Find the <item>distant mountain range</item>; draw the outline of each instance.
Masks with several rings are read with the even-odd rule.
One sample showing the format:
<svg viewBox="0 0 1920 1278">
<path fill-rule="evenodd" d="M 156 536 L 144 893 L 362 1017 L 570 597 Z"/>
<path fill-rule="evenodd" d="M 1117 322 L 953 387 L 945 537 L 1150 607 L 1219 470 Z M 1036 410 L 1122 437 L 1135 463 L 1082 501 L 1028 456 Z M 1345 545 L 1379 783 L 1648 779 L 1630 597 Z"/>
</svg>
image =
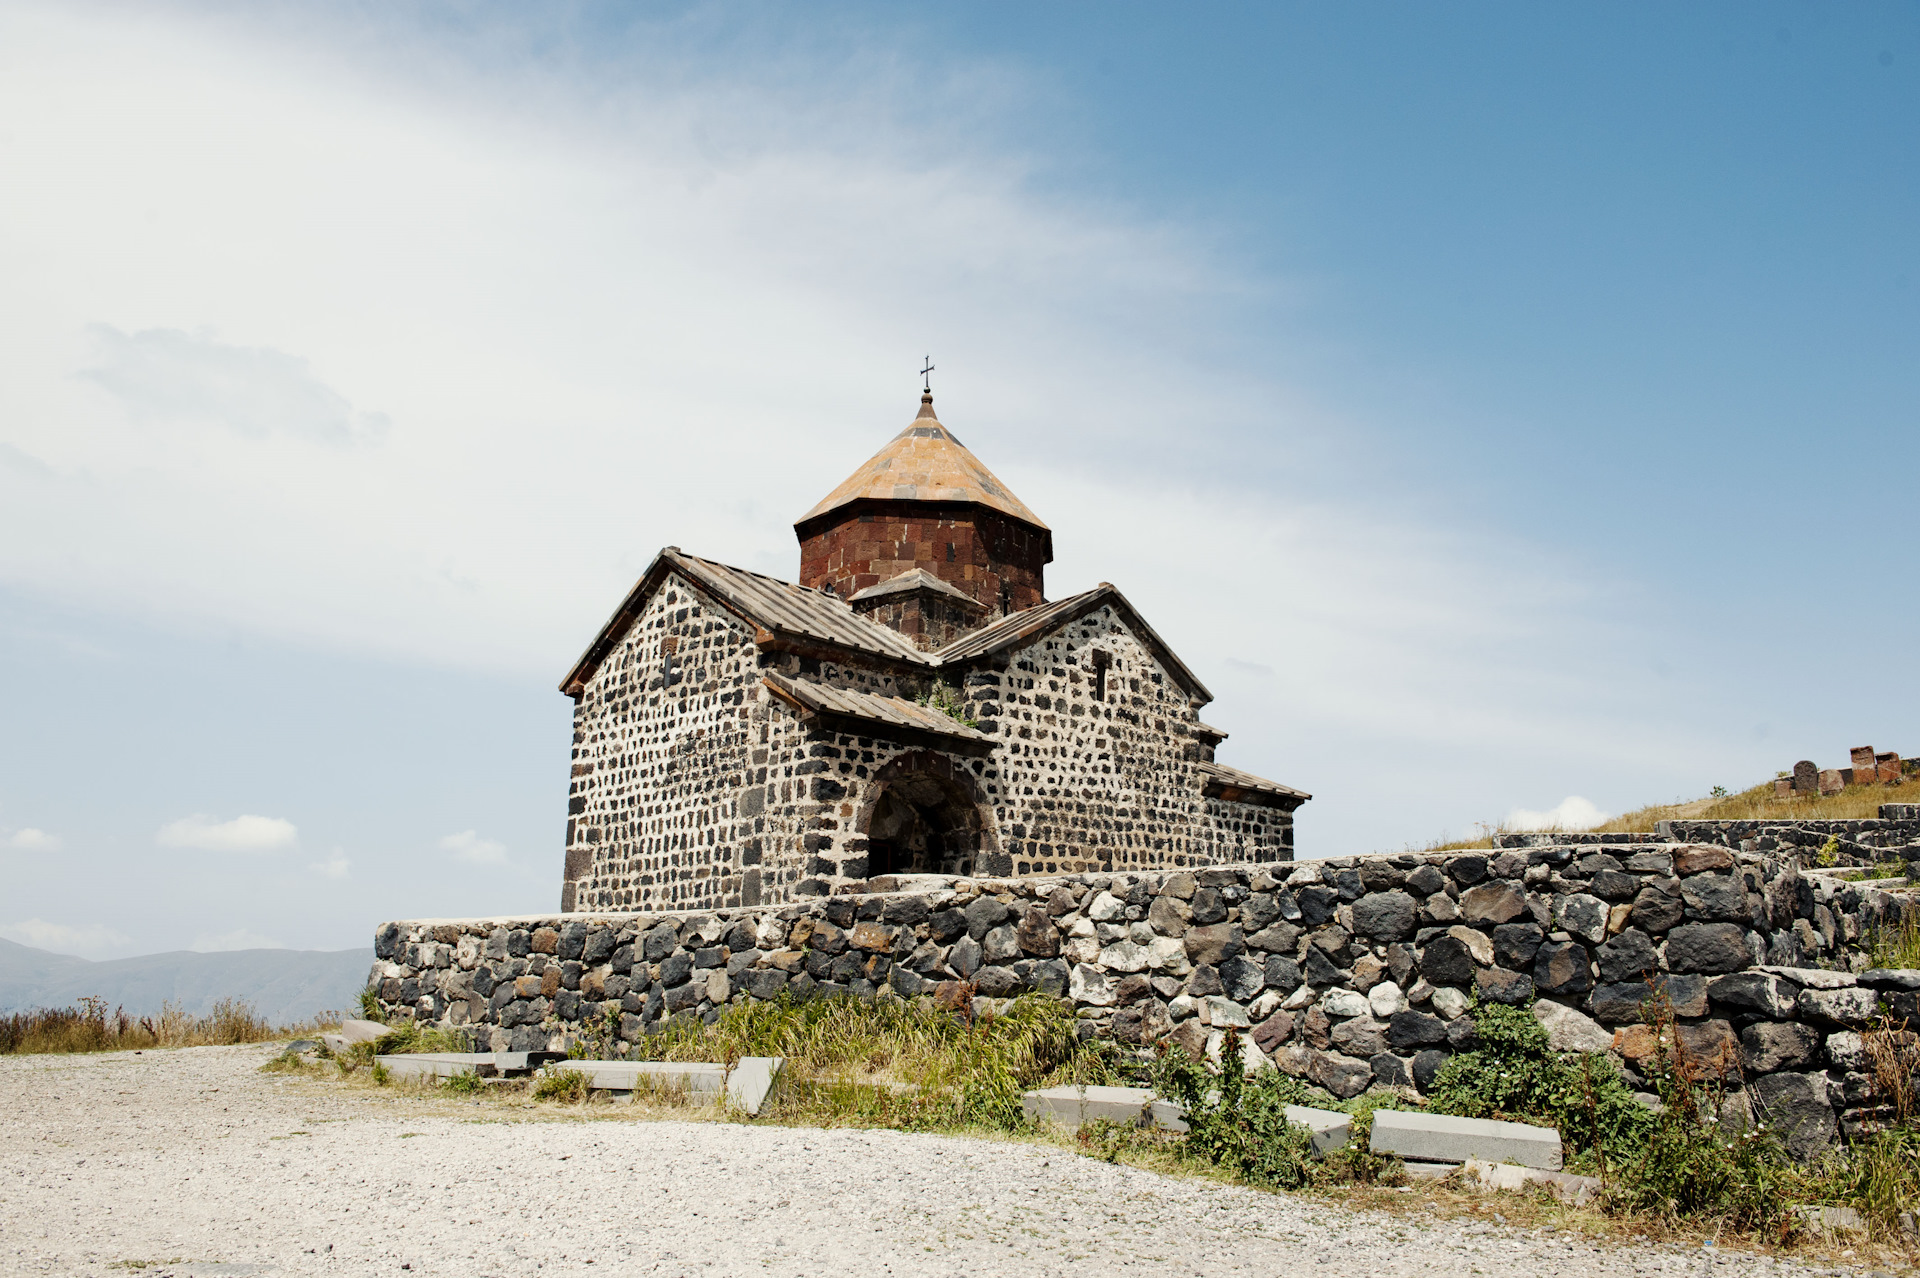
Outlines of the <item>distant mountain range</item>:
<svg viewBox="0 0 1920 1278">
<path fill-rule="evenodd" d="M 298 1023 L 324 1010 L 354 1011 L 374 958 L 372 950 L 314 951 L 259 949 L 209 953 L 182 951 L 95 962 L 0 940 L 0 1013 L 73 1004 L 83 996 L 97 996 L 135 1016 L 159 1013 L 164 1002 L 171 1000 L 190 1013 L 203 1014 L 221 997 L 248 1001 L 260 1015 L 277 1024 Z"/>
</svg>

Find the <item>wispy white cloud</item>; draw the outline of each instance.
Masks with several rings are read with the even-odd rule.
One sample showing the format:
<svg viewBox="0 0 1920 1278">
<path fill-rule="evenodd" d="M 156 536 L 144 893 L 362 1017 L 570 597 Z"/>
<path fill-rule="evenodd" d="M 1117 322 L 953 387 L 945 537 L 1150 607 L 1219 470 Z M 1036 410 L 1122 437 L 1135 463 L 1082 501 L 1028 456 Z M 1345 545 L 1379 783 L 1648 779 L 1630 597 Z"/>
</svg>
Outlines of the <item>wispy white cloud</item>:
<svg viewBox="0 0 1920 1278">
<path fill-rule="evenodd" d="M 439 840 L 439 847 L 461 860 L 480 865 L 501 865 L 507 862 L 507 848 L 500 842 L 480 837 L 474 829 L 464 831 L 446 836 Z"/>
<path fill-rule="evenodd" d="M 166 824 L 156 833 L 156 842 L 165 847 L 221 852 L 260 853 L 284 850 L 296 846 L 298 839 L 297 827 L 287 820 L 254 815 L 244 815 L 225 821 L 203 814 L 195 814 Z"/>
<path fill-rule="evenodd" d="M 346 857 L 340 848 L 335 848 L 323 860 L 308 864 L 308 869 L 324 878 L 335 880 L 346 880 L 350 875 L 352 861 Z"/>
<path fill-rule="evenodd" d="M 1581 796 L 1568 796 L 1557 805 L 1544 811 L 1516 808 L 1509 812 L 1505 823 L 1508 829 L 1518 831 L 1564 831 L 1575 832 L 1589 830 L 1605 822 L 1610 816 L 1590 801 Z"/>
<path fill-rule="evenodd" d="M 276 949 L 287 948 L 280 941 L 246 928 L 240 928 L 227 932 L 215 934 L 201 933 L 188 948 L 193 951 L 206 953 L 256 949 Z"/>
<path fill-rule="evenodd" d="M 0 839 L 0 843 L 11 849 L 33 851 L 57 851 L 62 845 L 62 841 L 59 837 L 39 829 L 30 827 L 15 831 Z"/>
<path fill-rule="evenodd" d="M 131 944 L 130 938 L 114 929 L 100 924 L 70 925 L 32 918 L 16 923 L 0 925 L 0 937 L 39 949 L 95 959 Z"/>
<path fill-rule="evenodd" d="M 364 412 L 313 375 L 306 360 L 269 348 L 226 344 L 206 332 L 189 333 L 173 329 L 150 329 L 128 334 L 108 324 L 94 323 L 87 327 L 96 348 L 94 362 L 77 375 L 110 393 L 136 418 L 216 422 L 249 437 L 284 432 L 328 443 L 347 443 L 379 436 L 391 425 L 385 414 Z"/>
</svg>

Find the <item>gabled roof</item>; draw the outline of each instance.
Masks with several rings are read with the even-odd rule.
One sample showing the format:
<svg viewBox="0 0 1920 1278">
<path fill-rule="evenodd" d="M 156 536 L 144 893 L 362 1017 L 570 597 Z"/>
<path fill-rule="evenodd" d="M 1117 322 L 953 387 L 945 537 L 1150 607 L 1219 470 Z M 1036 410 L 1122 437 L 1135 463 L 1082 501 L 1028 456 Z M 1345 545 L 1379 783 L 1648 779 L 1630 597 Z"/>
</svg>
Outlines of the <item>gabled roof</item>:
<svg viewBox="0 0 1920 1278">
<path fill-rule="evenodd" d="M 905 636 L 856 612 L 848 603 L 828 593 L 684 553 L 674 546 L 663 549 L 561 682 L 561 691 L 576 696 L 641 615 L 670 572 L 678 572 L 761 634 L 756 637 L 809 648 L 836 649 L 928 669 L 977 660 L 1040 637 L 1109 604 L 1116 608 L 1129 628 L 1151 648 L 1157 660 L 1195 701 L 1212 701 L 1210 693 L 1115 587 L 1105 582 L 1091 591 L 1010 614 L 932 653 L 923 653 Z"/>
<path fill-rule="evenodd" d="M 920 568 L 915 568 L 849 595 L 849 602 L 866 601 L 924 590 L 938 594 L 972 610 L 984 611 L 986 606 L 945 581 Z"/>
<path fill-rule="evenodd" d="M 772 637 L 842 648 L 898 662 L 926 665 L 928 660 L 909 639 L 890 628 L 863 618 L 844 602 L 830 594 L 681 552 L 676 546 L 663 549 L 562 681 L 560 690 L 574 696 L 591 679 L 598 666 L 626 634 L 670 572 L 680 572 L 728 610 Z"/>
<path fill-rule="evenodd" d="M 1312 797 L 1309 793 L 1216 763 L 1202 762 L 1196 765 L 1203 778 L 1203 790 L 1209 796 L 1232 801 L 1257 803 L 1277 807 L 1290 812 Z"/>
<path fill-rule="evenodd" d="M 883 738 L 929 736 L 969 743 L 979 748 L 991 748 L 995 739 L 935 709 L 902 698 L 838 688 L 809 680 L 788 678 L 768 671 L 762 681 L 779 698 L 808 715 L 821 717 L 836 727 Z"/>
<path fill-rule="evenodd" d="M 1203 702 L 1211 701 L 1213 696 L 1174 653 L 1115 586 L 1104 582 L 1092 590 L 1008 615 L 936 651 L 933 655 L 938 664 L 946 665 L 981 658 L 1041 637 L 1104 606 L 1112 606 L 1121 614 L 1128 627 L 1152 649 L 1156 658 L 1194 699 Z"/>
<path fill-rule="evenodd" d="M 935 418 L 931 393 L 923 395 L 919 416 L 797 522 L 800 526 L 826 513 L 860 500 L 950 502 L 973 503 L 993 508 L 1046 532 L 1048 527 Z"/>
</svg>

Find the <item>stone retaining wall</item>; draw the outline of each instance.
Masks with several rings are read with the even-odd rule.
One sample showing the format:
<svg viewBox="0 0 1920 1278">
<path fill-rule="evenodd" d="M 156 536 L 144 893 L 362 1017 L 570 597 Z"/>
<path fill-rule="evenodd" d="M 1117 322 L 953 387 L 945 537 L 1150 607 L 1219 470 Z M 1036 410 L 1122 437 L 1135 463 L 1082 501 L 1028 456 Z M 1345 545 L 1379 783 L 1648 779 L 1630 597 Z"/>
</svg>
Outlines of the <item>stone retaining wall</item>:
<svg viewBox="0 0 1920 1278">
<path fill-rule="evenodd" d="M 1632 1065 L 1651 1045 L 1637 1023 L 1650 978 L 1672 998 L 1684 1043 L 1700 1058 L 1736 1060 L 1749 1089 L 1819 1141 L 1873 1118 L 1860 1034 L 1887 1013 L 1919 1023 L 1920 974 L 1867 973 L 1858 943 L 1911 899 L 1801 869 L 1799 858 L 1701 845 L 1544 846 L 1490 853 L 1404 854 L 1180 872 L 1007 880 L 900 878 L 893 893 L 832 896 L 778 907 L 685 914 L 594 914 L 388 923 L 378 930 L 371 981 L 389 1015 L 478 1028 L 479 1048 L 522 1050 L 553 1047 L 590 1025 L 629 1043 L 677 1018 L 714 1019 L 727 1004 L 788 994 L 925 997 L 944 1007 L 1038 991 L 1072 1000 L 1084 1033 L 1142 1047 L 1167 1038 L 1195 1052 L 1218 1051 L 1226 1029 L 1242 1030 L 1249 1065 L 1271 1063 L 1347 1097 L 1378 1083 L 1423 1091 L 1450 1054 L 1473 1045 L 1470 998 L 1535 1005 L 1559 1047 L 1617 1051 Z"/>
<path fill-rule="evenodd" d="M 1497 850 L 1552 846 L 1614 846 L 1687 843 L 1716 845 L 1747 852 L 1800 852 L 1805 863 L 1831 840 L 1839 840 L 1836 865 L 1870 864 L 1883 858 L 1883 850 L 1920 845 L 1920 805 L 1885 804 L 1878 819 L 1818 820 L 1789 821 L 1776 818 L 1745 820 L 1678 820 L 1657 822 L 1654 833 L 1563 834 L 1499 833 L 1492 838 Z"/>
</svg>

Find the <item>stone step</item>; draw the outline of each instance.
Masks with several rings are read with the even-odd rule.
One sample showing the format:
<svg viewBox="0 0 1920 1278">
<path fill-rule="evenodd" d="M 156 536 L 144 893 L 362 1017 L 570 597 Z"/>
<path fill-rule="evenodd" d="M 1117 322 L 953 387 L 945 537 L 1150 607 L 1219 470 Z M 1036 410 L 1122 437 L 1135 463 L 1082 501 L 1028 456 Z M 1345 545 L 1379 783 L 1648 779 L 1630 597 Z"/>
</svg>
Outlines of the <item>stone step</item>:
<svg viewBox="0 0 1920 1278">
<path fill-rule="evenodd" d="M 1545 1185 L 1558 1200 L 1577 1206 L 1583 1206 L 1596 1198 L 1602 1188 L 1599 1178 L 1542 1170 L 1505 1163 L 1494 1163 L 1477 1159 L 1469 1159 L 1461 1166 L 1485 1190 L 1524 1190 L 1533 1185 Z"/>
<path fill-rule="evenodd" d="M 1102 1120 L 1121 1125 L 1137 1126 L 1149 1121 L 1149 1106 L 1158 1107 L 1151 1089 L 1132 1087 L 1066 1085 L 1023 1093 L 1023 1111 L 1035 1121 L 1049 1122 L 1074 1131 L 1087 1122 Z M 1157 1102 L 1171 1107 L 1172 1102 Z"/>
<path fill-rule="evenodd" d="M 556 1062 L 554 1068 L 570 1070 L 586 1075 L 589 1089 L 629 1093 L 645 1085 L 681 1089 L 695 1097 L 714 1097 L 722 1094 L 750 1116 L 758 1116 L 784 1064 L 784 1057 L 742 1057 L 731 1070 L 722 1063 L 690 1062 L 644 1062 L 572 1059 Z"/>
<path fill-rule="evenodd" d="M 1345 1145 L 1350 1141 L 1352 1116 L 1344 1113 L 1297 1105 L 1285 1106 L 1284 1115 L 1289 1123 L 1303 1127 L 1311 1134 L 1313 1146 L 1316 1152 L 1323 1155 Z"/>
<path fill-rule="evenodd" d="M 1556 1130 L 1516 1123 L 1419 1112 L 1377 1110 L 1374 1115 L 1370 1145 L 1371 1152 L 1393 1154 L 1405 1160 L 1433 1163 L 1463 1163 L 1471 1158 L 1497 1163 L 1509 1162 L 1550 1171 L 1559 1171 L 1563 1164 L 1561 1140 Z"/>
<path fill-rule="evenodd" d="M 497 1053 L 416 1053 L 381 1055 L 375 1059 L 395 1076 L 403 1078 L 422 1077 L 448 1078 L 463 1073 L 472 1073 L 481 1078 L 524 1076 L 545 1059 L 563 1059 L 556 1053 L 501 1052 Z"/>
</svg>

